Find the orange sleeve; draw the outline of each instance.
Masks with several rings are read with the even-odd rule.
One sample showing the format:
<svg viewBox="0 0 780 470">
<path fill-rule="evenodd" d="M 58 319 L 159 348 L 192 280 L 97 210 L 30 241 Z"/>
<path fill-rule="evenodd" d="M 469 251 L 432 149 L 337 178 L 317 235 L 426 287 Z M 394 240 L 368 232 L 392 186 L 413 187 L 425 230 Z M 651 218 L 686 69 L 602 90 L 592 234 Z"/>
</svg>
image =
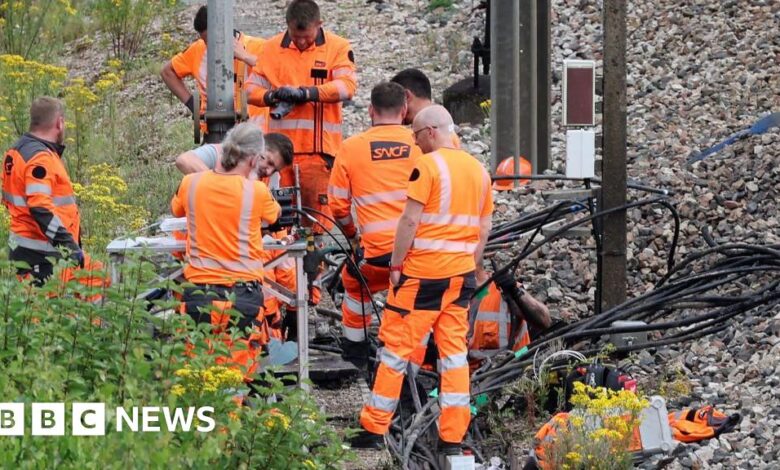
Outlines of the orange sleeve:
<svg viewBox="0 0 780 470">
<path fill-rule="evenodd" d="M 346 236 L 350 238 L 354 236 L 356 232 L 354 221 L 351 215 L 351 207 L 352 203 L 348 167 L 348 161 L 351 150 L 350 142 L 347 141 L 342 144 L 337 153 L 331 173 L 328 188 L 328 203 L 333 216 L 342 227 Z"/>
<path fill-rule="evenodd" d="M 412 171 L 409 178 L 409 184 L 407 190 L 407 197 L 416 201 L 424 205 L 429 201 L 431 193 L 435 180 L 433 172 L 430 166 L 426 164 L 426 160 L 430 160 L 430 158 L 419 158 L 416 165 Z"/>
<path fill-rule="evenodd" d="M 202 55 L 202 48 L 199 44 L 200 40 L 193 43 L 184 51 L 175 55 L 171 60 L 172 67 L 177 76 L 181 78 L 194 75 L 196 72 L 194 69 L 196 60 L 201 53 Z"/>
<path fill-rule="evenodd" d="M 357 88 L 357 82 L 356 67 L 354 61 L 354 54 L 348 41 L 344 40 L 339 43 L 335 61 L 331 71 L 332 80 L 316 87 L 318 95 L 318 101 L 323 102 L 338 102 L 347 100 L 352 98 Z"/>
<path fill-rule="evenodd" d="M 53 184 L 58 177 L 54 174 L 59 162 L 54 161 L 54 156 L 47 152 L 41 152 L 34 156 L 29 162 L 25 169 L 24 181 L 26 202 L 31 216 L 38 225 L 41 231 L 48 239 L 53 246 L 57 247 L 64 246 L 72 252 L 79 252 L 80 248 L 66 227 L 71 221 L 62 219 L 56 214 L 52 191 Z"/>
<path fill-rule="evenodd" d="M 481 209 L 480 217 L 491 217 L 494 210 L 494 205 L 492 191 L 492 187 L 490 177 L 486 170 L 483 169 L 483 190 L 484 192 L 483 201 L 481 205 L 482 211 Z"/>
<path fill-rule="evenodd" d="M 172 199 L 171 204 L 171 208 L 172 214 L 176 217 L 183 217 L 186 215 L 185 210 L 183 199 L 184 199 L 183 188 L 186 177 L 183 179 L 178 188 Z"/>
<path fill-rule="evenodd" d="M 272 196 L 269 189 L 264 183 L 258 181 L 254 183 L 258 186 L 259 196 L 258 201 L 261 205 L 261 220 L 269 224 L 272 224 L 276 222 L 281 212 L 281 207 L 278 203 Z"/>
</svg>

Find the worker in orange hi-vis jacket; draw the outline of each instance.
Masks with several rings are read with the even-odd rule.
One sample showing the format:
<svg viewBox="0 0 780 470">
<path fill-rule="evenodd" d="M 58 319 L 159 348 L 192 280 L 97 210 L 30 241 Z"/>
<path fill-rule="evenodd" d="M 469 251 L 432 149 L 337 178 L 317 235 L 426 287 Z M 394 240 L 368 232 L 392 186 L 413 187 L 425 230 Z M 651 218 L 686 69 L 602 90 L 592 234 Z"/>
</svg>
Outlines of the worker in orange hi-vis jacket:
<svg viewBox="0 0 780 470">
<path fill-rule="evenodd" d="M 424 109 L 434 104 L 432 98 L 432 89 L 430 81 L 426 75 L 418 69 L 410 68 L 401 71 L 392 78 L 391 81 L 399 84 L 405 88 L 408 106 L 406 115 L 404 117 L 404 124 L 411 125 L 417 114 Z M 460 148 L 460 140 L 456 132 L 451 133 L 452 148 Z"/>
<path fill-rule="evenodd" d="M 21 136 L 5 154 L 2 176 L 3 203 L 10 214 L 9 241 L 10 249 L 9 260 L 26 262 L 29 267 L 17 267 L 17 273 L 20 278 L 32 277 L 35 285 L 41 285 L 50 278 L 55 269 L 49 258 L 60 259 L 63 253 L 72 260 L 73 266 L 66 267 L 60 275 L 60 281 L 65 282 L 76 279 L 82 284 L 99 289 L 110 282 L 105 276 L 98 273 L 104 268 L 98 260 L 93 262 L 80 246 L 81 228 L 80 216 L 72 184 L 63 161 L 65 130 L 65 112 L 63 103 L 55 98 L 43 96 L 34 100 L 30 108 L 30 118 L 29 131 Z M 87 300 L 100 300 L 97 295 Z"/>
<path fill-rule="evenodd" d="M 192 25 L 200 38 L 188 46 L 186 50 L 177 54 L 162 67 L 161 74 L 163 81 L 175 96 L 192 112 L 205 113 L 207 106 L 207 8 L 204 4 L 197 12 Z M 237 112 L 241 110 L 242 102 L 241 95 L 244 84 L 249 76 L 259 57 L 264 43 L 263 39 L 247 35 L 239 31 L 235 31 L 234 44 L 234 53 L 235 93 L 234 108 Z M 250 120 L 265 132 L 267 131 L 268 109 L 250 105 L 247 110 Z M 200 110 L 194 110 L 194 97 L 183 81 L 188 76 L 194 78 L 200 95 Z M 209 138 L 204 122 L 202 128 L 206 142 L 213 143 L 213 139 Z"/>
<path fill-rule="evenodd" d="M 237 362 L 247 362 L 248 356 L 255 357 L 269 338 L 263 310 L 264 299 L 262 290 L 264 253 L 261 230 L 262 222 L 273 224 L 282 210 L 264 183 L 248 179 L 258 164 L 258 156 L 264 153 L 263 132 L 251 123 L 242 123 L 230 130 L 222 144 L 223 152 L 220 169 L 185 175 L 171 204 L 173 215 L 187 218 L 187 239 L 186 248 L 188 260 L 183 273 L 186 280 L 193 285 L 184 290 L 182 310 L 196 321 L 214 324 L 216 332 L 228 327 L 229 316 L 226 310 L 233 309 L 240 313 L 237 323 L 239 329 L 252 328 L 246 347 L 232 353 Z"/>
<path fill-rule="evenodd" d="M 409 178 L 406 204 L 396 230 L 390 269 L 390 289 L 378 338 L 385 344 L 379 355 L 379 364 L 372 392 L 360 415 L 360 422 L 364 429 L 353 441 L 354 446 L 375 446 L 390 426 L 410 360 L 424 337 L 432 330 L 439 354 L 441 377 L 438 398 L 441 411 L 439 422 L 439 452 L 444 455 L 458 454 L 470 421 L 469 365 L 467 358 L 468 306 L 476 285 L 476 276 L 484 276 L 482 265 L 484 248 L 491 226 L 493 203 L 490 177 L 480 161 L 462 150 L 452 148 L 453 120 L 442 106 L 434 105 L 424 109 L 415 117 L 412 128 L 417 143 L 425 153 L 417 162 Z"/>
<path fill-rule="evenodd" d="M 362 364 L 367 354 L 365 330 L 370 325 L 373 312 L 371 298 L 374 293 L 387 289 L 389 277 L 389 264 L 396 227 L 404 207 L 409 176 L 421 151 L 414 141 L 411 131 L 401 123 L 406 111 L 404 90 L 400 85 L 385 81 L 372 88 L 369 110 L 372 126 L 369 130 L 345 140 L 337 154 L 328 189 L 328 200 L 332 213 L 356 248 L 355 262 L 358 266 L 359 276 L 353 263 L 347 263 L 342 273 L 345 295 L 342 307 L 344 337 L 342 344 L 345 359 Z M 358 220 L 352 220 L 353 208 Z M 360 280 L 360 276 L 366 281 L 366 287 Z"/>
<path fill-rule="evenodd" d="M 250 105 L 274 107 L 268 126 L 270 132 L 281 132 L 293 140 L 295 155 L 294 162 L 299 166 L 302 197 L 302 205 L 328 214 L 327 187 L 333 160 L 342 141 L 342 102 L 351 98 L 355 93 L 357 82 L 353 51 L 347 40 L 323 29 L 319 6 L 312 0 L 292 0 L 286 11 L 287 30 L 267 40 L 259 60 L 246 84 Z M 281 186 L 294 186 L 294 174 L 292 168 L 282 172 Z M 329 230 L 333 225 L 327 218 L 312 213 Z M 325 233 L 320 226 L 311 227 L 316 234 Z M 288 114 L 279 110 L 283 107 L 290 109 Z"/>
</svg>

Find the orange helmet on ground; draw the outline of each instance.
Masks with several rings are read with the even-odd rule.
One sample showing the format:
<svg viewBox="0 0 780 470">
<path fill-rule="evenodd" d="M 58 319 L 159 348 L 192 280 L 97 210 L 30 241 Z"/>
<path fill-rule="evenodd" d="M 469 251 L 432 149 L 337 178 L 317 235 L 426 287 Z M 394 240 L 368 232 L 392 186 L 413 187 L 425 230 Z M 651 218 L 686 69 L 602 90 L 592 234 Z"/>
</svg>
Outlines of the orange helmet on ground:
<svg viewBox="0 0 780 470">
<path fill-rule="evenodd" d="M 514 176 L 514 157 L 507 157 L 496 167 L 495 176 Z M 532 165 L 528 160 L 521 156 L 519 159 L 519 175 L 532 175 Z M 493 183 L 493 188 L 497 190 L 511 190 L 514 186 L 514 180 L 498 180 Z M 521 179 L 518 184 L 523 185 L 527 184 L 531 180 L 525 179 Z"/>
</svg>

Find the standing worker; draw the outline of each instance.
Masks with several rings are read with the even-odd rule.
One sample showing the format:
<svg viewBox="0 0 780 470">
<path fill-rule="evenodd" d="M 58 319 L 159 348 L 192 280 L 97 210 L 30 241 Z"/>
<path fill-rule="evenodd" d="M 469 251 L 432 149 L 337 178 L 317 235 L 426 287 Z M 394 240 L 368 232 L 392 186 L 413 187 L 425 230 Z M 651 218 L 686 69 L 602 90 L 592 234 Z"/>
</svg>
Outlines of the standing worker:
<svg viewBox="0 0 780 470">
<path fill-rule="evenodd" d="M 23 277 L 32 276 L 37 286 L 42 284 L 53 274 L 53 266 L 48 257 L 58 259 L 62 257 L 61 250 L 78 266 L 85 267 L 85 256 L 80 246 L 80 217 L 71 181 L 62 160 L 65 125 L 64 105 L 61 101 L 51 97 L 43 96 L 34 100 L 30 108 L 29 132 L 25 133 L 5 154 L 2 179 L 3 193 L 3 202 L 10 214 L 10 228 L 9 243 L 11 247 L 10 260 L 27 262 L 30 268 L 17 268 L 17 274 Z"/>
<path fill-rule="evenodd" d="M 393 77 L 391 81 L 400 85 L 405 89 L 407 104 L 407 112 L 404 118 L 404 124 L 411 125 L 419 112 L 428 107 L 434 105 L 432 98 L 432 89 L 430 81 L 426 75 L 418 69 L 410 68 L 400 72 Z M 455 131 L 451 133 L 452 148 L 460 148 L 460 140 Z"/>
<path fill-rule="evenodd" d="M 287 30 L 269 39 L 264 46 L 260 60 L 246 84 L 250 105 L 274 107 L 268 126 L 270 131 L 284 133 L 292 140 L 295 152 L 294 163 L 299 166 L 302 198 L 302 205 L 328 214 L 327 187 L 333 160 L 342 141 L 342 102 L 351 98 L 356 90 L 357 82 L 353 53 L 349 41 L 323 29 L 319 7 L 314 0 L 293 0 L 286 9 Z M 293 186 L 295 182 L 293 169 L 289 168 L 282 172 L 281 186 Z M 311 214 L 329 229 L 332 225 L 325 217 Z M 315 234 L 325 233 L 321 227 L 317 226 L 312 228 Z"/>
<path fill-rule="evenodd" d="M 461 453 L 460 445 L 470 422 L 469 368 L 467 358 L 468 304 L 476 285 L 476 277 L 484 277 L 482 262 L 484 247 L 490 231 L 493 202 L 489 175 L 480 162 L 466 152 L 452 148 L 453 120 L 443 106 L 434 105 L 426 108 L 416 116 L 412 127 L 416 142 L 426 154 L 420 157 L 409 178 L 406 206 L 397 227 L 390 267 L 390 290 L 379 336 L 384 345 L 379 357 L 380 362 L 370 399 L 361 412 L 360 421 L 365 431 L 358 435 L 357 444 L 373 445 L 389 428 L 398 400 L 409 361 L 432 327 L 441 362 L 439 396 L 441 412 L 439 423 L 439 454 L 453 455 Z"/>
<path fill-rule="evenodd" d="M 404 207 L 409 176 L 421 152 L 408 128 L 401 124 L 406 111 L 404 89 L 398 84 L 384 81 L 372 89 L 369 110 L 372 126 L 369 130 L 345 140 L 338 152 L 328 188 L 328 200 L 333 215 L 342 226 L 346 236 L 350 238 L 357 254 L 354 260 L 367 284 L 368 292 L 359 280 L 353 264 L 347 263 L 341 274 L 346 293 L 342 307 L 344 340 L 342 346 L 345 358 L 359 364 L 367 357 L 365 329 L 370 325 L 373 312 L 371 298 L 374 293 L 387 289 L 389 277 L 389 265 L 396 227 Z M 356 208 L 357 227 L 351 216 L 353 202 Z M 358 248 L 358 226 L 360 229 Z"/>
<path fill-rule="evenodd" d="M 183 296 L 183 310 L 197 322 L 211 323 L 220 330 L 226 328 L 229 317 L 225 312 L 231 308 L 241 313 L 236 326 L 242 331 L 248 327 L 253 330 L 247 345 L 251 355 L 257 354 L 269 338 L 263 314 L 263 246 L 261 230 L 262 221 L 272 225 L 277 219 L 282 209 L 272 197 L 266 185 L 249 179 L 258 165 L 259 156 L 264 152 L 263 132 L 251 123 L 242 123 L 230 130 L 222 143 L 223 151 L 220 169 L 185 175 L 172 202 L 172 214 L 178 217 L 187 216 L 187 250 L 188 260 L 183 273 L 186 280 L 195 285 L 185 289 Z M 200 309 L 212 306 L 212 311 L 207 316 Z M 237 351 L 234 356 L 245 356 L 247 351 Z"/>
<path fill-rule="evenodd" d="M 201 38 L 194 42 L 184 51 L 176 55 L 162 67 L 161 76 L 165 84 L 182 103 L 193 113 L 205 113 L 207 106 L 207 71 L 208 67 L 207 52 L 207 6 L 203 5 L 198 9 L 193 22 L 193 27 Z M 234 34 L 234 53 L 235 93 L 234 110 L 239 111 L 242 106 L 241 94 L 243 86 L 252 67 L 256 65 L 264 43 L 263 39 L 247 35 L 236 30 Z M 254 106 L 248 106 L 248 113 L 250 120 L 266 131 L 268 110 Z M 195 79 L 200 97 L 200 110 L 194 110 L 194 97 L 183 81 L 188 75 Z M 214 143 L 208 134 L 204 134 L 206 142 Z M 202 127 L 203 133 L 207 130 L 204 123 Z"/>
</svg>

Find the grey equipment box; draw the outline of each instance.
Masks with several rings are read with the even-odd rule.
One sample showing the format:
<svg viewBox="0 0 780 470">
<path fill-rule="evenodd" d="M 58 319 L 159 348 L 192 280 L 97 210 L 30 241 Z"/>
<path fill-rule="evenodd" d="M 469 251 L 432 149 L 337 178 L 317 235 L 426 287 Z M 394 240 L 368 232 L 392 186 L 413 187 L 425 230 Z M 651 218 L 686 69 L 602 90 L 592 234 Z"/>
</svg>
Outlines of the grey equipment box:
<svg viewBox="0 0 780 470">
<path fill-rule="evenodd" d="M 647 332 L 619 332 L 610 334 L 609 341 L 619 348 L 628 346 L 646 344 L 648 341 L 648 337 Z M 644 326 L 647 324 L 642 321 L 616 321 L 610 325 L 614 328 L 619 328 L 639 326 Z"/>
<path fill-rule="evenodd" d="M 641 414 L 641 422 L 639 428 L 642 446 L 641 454 L 648 455 L 653 455 L 661 452 L 669 454 L 675 445 L 672 435 L 668 420 L 668 413 L 664 398 L 656 395 L 649 398 L 649 406 L 644 409 Z"/>
</svg>

